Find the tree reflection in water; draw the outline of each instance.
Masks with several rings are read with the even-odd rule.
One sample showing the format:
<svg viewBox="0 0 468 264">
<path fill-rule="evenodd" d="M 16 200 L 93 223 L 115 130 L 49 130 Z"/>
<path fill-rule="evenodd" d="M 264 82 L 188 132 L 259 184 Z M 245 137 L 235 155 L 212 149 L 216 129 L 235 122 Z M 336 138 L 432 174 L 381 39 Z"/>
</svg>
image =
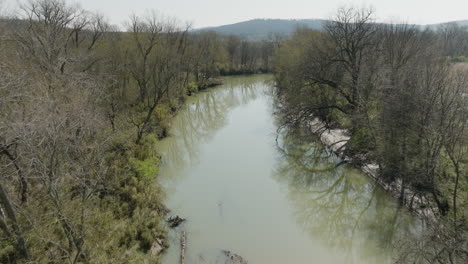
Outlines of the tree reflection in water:
<svg viewBox="0 0 468 264">
<path fill-rule="evenodd" d="M 245 105 L 254 100 L 268 91 L 270 87 L 267 82 L 271 79 L 263 75 L 257 75 L 246 78 L 242 76 L 236 77 L 227 77 L 226 84 L 219 87 L 202 92 L 189 99 L 184 108 L 182 108 L 174 119 L 170 133 L 170 140 L 164 140 L 161 154 L 163 158 L 162 165 L 164 171 L 163 175 L 168 179 L 175 180 L 181 175 L 180 168 L 186 168 L 198 162 L 199 155 L 198 150 L 201 145 L 212 137 L 218 131 L 227 124 L 227 119 L 231 110 L 241 105 Z"/>
<path fill-rule="evenodd" d="M 288 196 L 294 207 L 294 213 L 299 225 L 314 238 L 322 240 L 331 246 L 345 253 L 351 262 L 360 263 L 364 258 L 370 263 L 380 263 L 383 255 L 389 252 L 398 253 L 393 250 L 398 242 L 406 237 L 420 233 L 423 224 L 403 208 L 398 205 L 396 201 L 367 178 L 362 172 L 347 165 L 337 166 L 340 161 L 318 142 L 316 138 L 302 129 L 290 128 L 280 134 L 278 142 L 279 156 L 274 178 L 288 186 Z"/>
<path fill-rule="evenodd" d="M 160 150 L 163 160 L 160 176 L 167 181 L 167 193 L 173 193 L 178 188 L 174 205 L 179 206 L 179 201 L 184 201 L 183 213 L 189 220 L 190 241 L 196 241 L 189 249 L 187 260 L 193 260 L 193 263 L 216 263 L 220 252 L 216 241 L 236 246 L 236 243 L 230 244 L 229 237 L 217 237 L 213 230 L 230 232 L 229 228 L 238 235 L 248 231 L 249 241 L 238 242 L 241 250 L 243 245 L 256 250 L 257 246 L 252 239 L 257 233 L 251 229 L 252 225 L 246 227 L 230 222 L 225 226 L 212 217 L 219 211 L 217 196 L 209 194 L 210 190 L 217 190 L 216 195 L 222 193 L 228 181 L 236 203 L 224 207 L 236 221 L 252 213 L 250 203 L 266 207 L 252 209 L 257 211 L 255 220 L 272 217 L 271 223 L 265 224 L 268 236 L 281 228 L 280 223 L 285 224 L 284 229 L 291 233 L 291 241 L 301 245 L 289 245 L 284 254 L 291 258 L 304 259 L 303 257 L 322 248 L 326 250 L 321 257 L 328 260 L 328 246 L 336 250 L 341 259 L 342 252 L 348 256 L 347 263 L 385 263 L 394 244 L 409 234 L 416 234 L 422 224 L 398 205 L 393 199 L 374 185 L 359 171 L 346 166 L 335 167 L 340 162 L 317 143 L 312 135 L 298 129 L 289 129 L 279 137 L 277 152 L 273 144 L 274 135 L 270 137 L 262 134 L 257 137 L 268 137 L 269 148 L 261 154 L 278 152 L 277 160 L 272 157 L 268 162 L 251 165 L 252 175 L 263 180 L 255 183 L 244 177 L 233 181 L 224 174 L 218 179 L 210 168 L 210 161 L 200 162 L 199 157 L 207 158 L 205 146 L 213 149 L 217 144 L 210 145 L 215 134 L 223 135 L 222 129 L 229 123 L 232 110 L 242 107 L 258 99 L 263 99 L 264 93 L 272 93 L 271 85 L 267 83 L 262 84 L 266 76 L 229 78 L 223 87 L 200 93 L 188 101 L 186 107 L 180 110 L 173 122 L 170 138 L 161 142 Z M 170 237 L 172 246 L 167 257 L 167 263 L 174 263 L 179 253 L 176 247 L 180 244 L 180 235 L 176 230 Z M 262 248 L 276 249 L 279 241 L 264 241 L 267 245 Z M 264 259 L 261 252 L 249 252 L 245 257 Z M 288 201 L 284 201 L 284 197 L 277 187 L 278 183 L 286 188 Z M 245 138 L 233 139 L 233 144 L 244 144 Z M 297 232 L 297 225 L 310 235 L 304 239 L 303 233 Z M 238 195 L 248 187 L 252 196 Z M 262 199 L 265 189 L 272 200 Z M 274 131 L 276 126 L 272 125 L 263 131 Z M 271 167 L 274 167 L 273 177 L 277 181 L 271 181 Z M 263 183 L 269 188 L 262 188 L 254 185 Z M 245 249 L 237 252 L 241 254 L 250 251 Z M 255 152 L 255 159 L 262 160 Z M 293 210 L 294 216 L 286 215 Z M 308 251 L 310 242 L 310 247 L 319 246 Z M 233 133 L 237 130 L 227 127 Z M 206 262 L 200 260 L 200 253 Z M 200 163 L 206 167 L 199 169 Z M 270 203 L 274 200 L 279 206 Z M 190 181 L 190 177 L 199 177 Z M 222 140 L 230 140 L 228 136 Z M 204 232 L 203 236 L 196 232 Z M 230 246 L 228 250 L 236 250 Z M 258 165 L 262 170 L 256 170 Z"/>
</svg>

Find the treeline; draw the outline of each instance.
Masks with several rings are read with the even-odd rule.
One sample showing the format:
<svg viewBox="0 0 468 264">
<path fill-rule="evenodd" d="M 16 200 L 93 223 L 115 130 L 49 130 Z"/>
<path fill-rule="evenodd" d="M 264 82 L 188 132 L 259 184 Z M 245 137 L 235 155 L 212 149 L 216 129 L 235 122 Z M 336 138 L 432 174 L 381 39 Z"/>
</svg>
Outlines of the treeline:
<svg viewBox="0 0 468 264">
<path fill-rule="evenodd" d="M 268 40 L 256 41 L 249 41 L 234 35 L 228 36 L 223 35 L 212 32 L 198 32 L 190 36 L 199 49 L 197 53 L 200 58 L 195 64 L 196 68 L 201 70 L 201 74 L 209 76 L 215 74 L 226 75 L 237 75 L 242 74 L 265 73 L 271 72 L 271 60 L 274 50 L 279 43 L 279 39 L 272 37 Z"/>
<path fill-rule="evenodd" d="M 417 263 L 427 261 L 431 263 L 464 263 L 468 258 L 468 112 L 468 64 L 454 62 L 460 57 L 467 56 L 468 30 L 454 25 L 444 25 L 438 31 L 423 30 L 409 24 L 375 24 L 370 9 L 341 8 L 323 32 L 306 29 L 298 29 L 291 39 L 281 44 L 275 59 L 274 71 L 278 87 L 277 91 L 285 123 L 289 125 L 306 125 L 316 118 L 321 119 L 326 127 L 338 127 L 347 129 L 352 137 L 346 144 L 346 152 L 357 164 L 372 163 L 378 164 L 381 176 L 386 182 L 401 182 L 401 199 L 428 199 L 440 218 L 418 241 L 410 241 L 400 263 Z M 405 195 L 408 188 L 414 191 L 414 196 Z"/>
<path fill-rule="evenodd" d="M 24 4 L 18 18 L 0 18 L 0 263 L 157 263 L 159 251 L 166 246 L 165 214 L 167 210 L 162 203 L 164 194 L 156 179 L 159 167 L 158 140 L 166 136 L 171 117 L 187 95 L 219 82 L 216 78 L 221 74 L 237 74 L 269 71 L 273 42 L 247 42 L 235 37 L 222 37 L 213 33 L 193 34 L 181 23 L 152 13 L 142 17 L 134 16 L 130 18 L 125 32 L 119 32 L 100 15 L 88 12 L 59 0 L 33 0 Z"/>
</svg>

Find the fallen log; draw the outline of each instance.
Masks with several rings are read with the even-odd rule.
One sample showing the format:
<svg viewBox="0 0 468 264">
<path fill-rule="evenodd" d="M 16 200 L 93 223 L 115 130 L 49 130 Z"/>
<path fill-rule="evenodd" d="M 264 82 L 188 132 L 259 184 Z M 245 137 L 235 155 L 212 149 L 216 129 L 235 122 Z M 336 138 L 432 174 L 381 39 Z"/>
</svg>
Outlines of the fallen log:
<svg viewBox="0 0 468 264">
<path fill-rule="evenodd" d="M 182 232 L 181 241 L 181 264 L 185 264 L 185 255 L 186 239 L 186 232 L 184 231 Z"/>
</svg>

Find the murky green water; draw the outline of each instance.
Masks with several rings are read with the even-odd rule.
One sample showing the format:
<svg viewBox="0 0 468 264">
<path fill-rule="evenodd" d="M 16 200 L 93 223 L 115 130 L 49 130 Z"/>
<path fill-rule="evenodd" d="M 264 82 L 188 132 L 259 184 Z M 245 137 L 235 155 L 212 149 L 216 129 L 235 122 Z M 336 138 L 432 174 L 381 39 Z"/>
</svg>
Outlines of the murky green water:
<svg viewBox="0 0 468 264">
<path fill-rule="evenodd" d="M 281 263 L 392 263 L 394 245 L 410 233 L 416 233 L 421 225 L 420 221 L 398 206 L 392 198 L 377 187 L 361 172 L 346 166 L 334 167 L 339 161 L 327 153 L 314 137 L 300 131 L 285 131 L 276 139 L 278 126 L 275 120 L 271 85 L 266 81 L 272 77 L 265 75 L 228 78 L 225 85 L 199 94 L 190 100 L 174 120 L 170 138 L 161 142 L 160 150 L 164 159 L 160 174 L 168 195 L 166 204 L 172 210 L 171 214 L 187 218 L 185 223 L 170 233 L 171 246 L 162 261 L 167 264 L 180 263 L 180 232 L 184 229 L 187 233 L 186 263 L 223 263 L 221 250 L 228 250 L 241 256 L 250 263 L 270 264 Z"/>
</svg>

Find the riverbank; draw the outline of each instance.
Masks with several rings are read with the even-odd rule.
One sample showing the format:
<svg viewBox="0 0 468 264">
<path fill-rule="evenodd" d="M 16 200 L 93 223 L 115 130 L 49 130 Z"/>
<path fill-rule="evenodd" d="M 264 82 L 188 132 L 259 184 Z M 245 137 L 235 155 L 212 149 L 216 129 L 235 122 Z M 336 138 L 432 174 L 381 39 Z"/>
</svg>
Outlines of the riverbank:
<svg viewBox="0 0 468 264">
<path fill-rule="evenodd" d="M 226 82 L 226 79 L 233 78 L 242 78 L 242 75 L 232 76 L 221 75 L 215 78 L 210 79 L 202 85 L 197 85 L 194 83 L 190 83 L 187 94 L 185 95 L 183 100 L 179 100 L 177 104 L 172 106 L 171 109 L 170 114 L 162 128 L 163 132 L 158 135 L 159 136 L 158 140 L 161 141 L 167 140 L 174 136 L 173 133 L 167 132 L 174 127 L 174 123 L 181 110 L 182 110 L 189 106 L 196 97 L 203 93 L 210 93 L 210 89 L 216 89 L 221 86 Z M 159 256 L 163 255 L 168 248 L 170 243 L 170 242 L 166 234 L 164 237 L 160 237 L 156 240 L 151 249 L 151 254 Z M 164 227 L 167 232 L 173 229 L 177 229 L 178 224 L 172 227 L 169 220 L 173 217 L 178 217 L 178 215 L 172 213 L 172 208 L 165 203 L 163 208 L 167 208 L 164 217 Z M 167 157 L 167 155 L 160 155 L 160 160 L 165 159 L 166 163 L 179 159 L 181 157 Z M 189 215 L 181 214 L 180 217 L 190 217 Z M 179 147 L 175 147 L 173 151 L 177 152 Z M 160 164 L 158 164 L 158 178 L 159 176 Z M 244 76 L 254 76 L 254 74 L 243 75 Z M 191 131 L 196 135 L 196 131 Z M 199 114 L 203 114 L 201 111 Z M 165 193 L 167 190 L 163 190 Z"/>
<path fill-rule="evenodd" d="M 278 116 L 274 113 L 271 75 L 227 77 L 223 86 L 201 92 L 188 99 L 172 122 L 168 137 L 160 142 L 158 149 L 162 158 L 159 181 L 167 192 L 166 206 L 172 210 L 170 215 L 177 215 L 188 220 L 175 229 L 169 229 L 168 240 L 170 246 L 161 258 L 162 263 L 180 263 L 182 232 L 186 232 L 185 262 L 224 263 L 227 255 L 231 256 L 238 255 L 250 263 L 305 263 L 312 259 L 324 264 L 352 262 L 361 263 L 389 263 L 394 255 L 390 249 L 393 242 L 419 229 L 421 221 L 406 210 L 401 210 L 390 196 L 359 171 L 347 165 L 335 170 L 336 158 L 328 157 L 311 162 L 311 148 L 321 149 L 315 137 L 307 133 L 285 133 L 280 137 L 281 149 L 274 144 L 278 127 Z M 274 238 L 288 237 L 288 248 Z M 379 236 L 387 232 L 395 232 L 395 236 Z"/>
<path fill-rule="evenodd" d="M 344 161 L 360 169 L 386 191 L 396 199 L 398 199 L 407 207 L 423 219 L 428 219 L 435 222 L 437 218 L 436 208 L 428 197 L 424 195 L 407 188 L 402 189 L 401 179 L 391 182 L 386 182 L 380 175 L 380 166 L 374 162 L 365 162 L 363 165 L 355 161 L 360 157 L 350 156 L 346 154 L 346 144 L 351 138 L 350 132 L 345 129 L 334 128 L 336 129 L 325 128 L 327 126 L 316 117 L 314 120 L 309 122 L 307 126 L 313 134 L 317 135 L 322 143 L 326 146 L 336 155 Z"/>
</svg>

